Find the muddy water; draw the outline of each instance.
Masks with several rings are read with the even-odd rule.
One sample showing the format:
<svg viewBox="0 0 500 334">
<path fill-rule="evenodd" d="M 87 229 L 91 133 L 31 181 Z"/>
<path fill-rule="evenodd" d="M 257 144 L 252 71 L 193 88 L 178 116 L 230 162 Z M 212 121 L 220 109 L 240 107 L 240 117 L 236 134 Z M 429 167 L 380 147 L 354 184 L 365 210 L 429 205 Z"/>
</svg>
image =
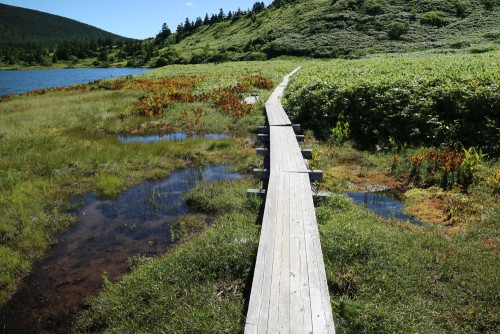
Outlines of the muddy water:
<svg viewBox="0 0 500 334">
<path fill-rule="evenodd" d="M 351 192 L 346 194 L 357 204 L 363 205 L 369 210 L 386 219 L 390 219 L 406 221 L 416 225 L 423 225 L 423 222 L 420 221 L 411 216 L 404 213 L 403 210 L 403 203 L 399 200 L 391 197 L 387 194 L 378 192 L 372 193 L 367 192 L 355 193 Z"/>
<path fill-rule="evenodd" d="M 237 173 L 230 172 L 224 165 L 193 168 L 174 173 L 162 181 L 144 183 L 128 190 L 115 199 L 105 199 L 90 195 L 83 199 L 79 200 L 80 208 L 77 213 L 79 220 L 70 230 L 58 237 L 58 241 L 44 260 L 36 264 L 24 287 L 14 297 L 6 309 L 0 312 L 0 333 L 63 333 L 70 332 L 71 323 L 75 315 L 85 307 L 85 298 L 96 294 L 103 281 L 104 272 L 112 281 L 127 271 L 129 258 L 139 255 L 154 256 L 166 251 L 173 243 L 171 224 L 174 220 L 188 212 L 186 204 L 182 199 L 183 194 L 201 182 L 212 182 L 225 179 L 234 179 L 241 176 Z"/>
</svg>

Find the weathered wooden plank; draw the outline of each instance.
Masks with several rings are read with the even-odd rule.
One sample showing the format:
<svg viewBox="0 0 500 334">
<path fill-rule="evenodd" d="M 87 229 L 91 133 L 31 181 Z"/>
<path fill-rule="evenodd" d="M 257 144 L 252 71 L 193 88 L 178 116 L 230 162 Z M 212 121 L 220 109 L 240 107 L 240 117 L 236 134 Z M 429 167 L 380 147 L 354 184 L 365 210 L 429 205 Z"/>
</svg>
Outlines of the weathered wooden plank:
<svg viewBox="0 0 500 334">
<path fill-rule="evenodd" d="M 315 213 L 311 190 L 310 189 L 308 175 L 300 174 L 300 178 L 301 190 L 300 195 L 302 203 L 305 236 L 307 259 L 308 257 L 308 270 L 309 284 L 313 325 L 313 333 L 335 333 L 329 297 L 325 270 L 324 265 L 323 256 L 320 243 L 320 238 Z"/>
<path fill-rule="evenodd" d="M 274 244 L 275 228 L 279 180 L 273 178 L 269 183 L 267 191 L 266 202 L 262 224 L 261 233 L 256 262 L 252 286 L 252 290 L 246 320 L 245 333 L 257 333 L 259 328 L 259 324 L 263 322 L 263 318 L 267 318 L 266 310 L 269 308 L 269 297 L 268 282 L 270 278 L 268 274 L 269 270 L 269 266 L 273 263 L 274 252 L 273 248 Z"/>
<path fill-rule="evenodd" d="M 290 127 L 282 127 L 281 130 L 283 133 L 281 139 L 285 141 L 287 146 L 287 153 L 288 159 L 293 161 L 293 162 L 286 171 L 293 172 L 308 172 L 308 168 L 306 163 L 302 156 L 301 149 L 295 137 L 294 130 Z"/>
<path fill-rule="evenodd" d="M 291 220 L 290 224 L 291 236 L 290 274 L 290 293 L 291 297 L 290 308 L 291 317 L 290 318 L 290 328 L 292 333 L 309 333 L 312 331 L 311 304 L 309 290 L 308 286 L 307 261 L 304 226 L 302 218 L 301 198 L 297 194 L 302 191 L 298 180 L 299 176 L 296 172 L 292 174 L 290 192 L 294 194 L 291 198 Z"/>
<path fill-rule="evenodd" d="M 292 125 L 291 121 L 289 120 L 288 116 L 285 111 L 276 97 L 271 96 L 269 100 L 265 103 L 266 114 L 268 118 L 268 122 L 270 126 L 288 126 Z"/>
<path fill-rule="evenodd" d="M 270 132 L 271 144 L 270 142 L 271 168 L 277 171 L 298 172 L 308 172 L 308 168 L 302 156 L 302 152 L 298 144 L 295 139 L 295 136 L 291 127 L 280 127 L 271 127 Z"/>
<path fill-rule="evenodd" d="M 290 280 L 290 223 L 291 205 L 290 198 L 294 196 L 290 189 L 290 179 L 288 174 L 284 174 L 283 177 L 284 188 L 288 195 L 283 198 L 284 205 L 286 205 L 289 210 L 283 210 L 282 223 L 284 224 L 283 235 L 284 241 L 282 250 L 284 259 L 282 263 L 282 267 L 280 281 L 282 281 L 282 288 L 280 292 L 280 309 L 279 314 L 280 332 L 288 332 L 290 323 Z"/>
<path fill-rule="evenodd" d="M 289 297 L 288 293 L 289 289 L 289 282 L 287 277 L 289 270 L 288 266 L 289 260 L 289 219 L 290 211 L 289 200 L 290 196 L 289 187 L 289 175 L 285 174 L 280 174 L 276 176 L 279 180 L 279 189 L 278 208 L 276 224 L 275 245 L 274 249 L 275 251 L 272 275 L 269 315 L 267 333 L 279 333 L 288 332 L 289 316 Z"/>
</svg>

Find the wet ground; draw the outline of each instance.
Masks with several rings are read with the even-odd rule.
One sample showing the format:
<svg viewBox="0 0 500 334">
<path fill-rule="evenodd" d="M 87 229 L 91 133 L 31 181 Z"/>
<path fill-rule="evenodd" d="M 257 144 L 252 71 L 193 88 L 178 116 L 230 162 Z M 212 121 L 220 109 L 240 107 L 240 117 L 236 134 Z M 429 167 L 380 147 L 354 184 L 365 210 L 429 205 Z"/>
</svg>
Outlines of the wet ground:
<svg viewBox="0 0 500 334">
<path fill-rule="evenodd" d="M 103 272 L 113 281 L 128 270 L 129 259 L 139 255 L 151 257 L 165 252 L 175 241 L 175 232 L 171 227 L 172 222 L 188 212 L 188 207 L 182 198 L 183 194 L 201 182 L 213 182 L 221 180 L 239 178 L 240 174 L 229 171 L 226 166 L 219 165 L 202 168 L 192 168 L 173 173 L 166 179 L 154 182 L 149 182 L 133 187 L 114 199 L 99 198 L 92 194 L 76 201 L 79 207 L 76 214 L 80 220 L 71 229 L 57 237 L 58 243 L 52 247 L 45 259 L 35 264 L 32 273 L 26 280 L 25 286 L 15 295 L 7 307 L 0 312 L 0 333 L 65 333 L 70 331 L 71 323 L 77 313 L 85 308 L 85 299 L 98 293 L 103 280 Z"/>
<path fill-rule="evenodd" d="M 403 202 L 392 196 L 387 192 L 350 192 L 346 194 L 357 204 L 366 206 L 365 207 L 369 210 L 386 219 L 391 219 L 396 220 L 407 221 L 412 224 L 419 225 L 423 225 L 423 222 L 420 221 L 411 216 L 404 213 L 403 210 Z"/>
<path fill-rule="evenodd" d="M 151 143 L 165 141 L 180 141 L 195 138 L 220 139 L 224 139 L 231 138 L 231 136 L 224 134 L 205 134 L 200 136 L 194 135 L 189 135 L 185 133 L 181 132 L 174 132 L 176 133 L 171 133 L 163 135 L 139 136 L 118 136 L 118 141 L 125 143 L 132 143 L 137 142 L 146 144 Z"/>
</svg>

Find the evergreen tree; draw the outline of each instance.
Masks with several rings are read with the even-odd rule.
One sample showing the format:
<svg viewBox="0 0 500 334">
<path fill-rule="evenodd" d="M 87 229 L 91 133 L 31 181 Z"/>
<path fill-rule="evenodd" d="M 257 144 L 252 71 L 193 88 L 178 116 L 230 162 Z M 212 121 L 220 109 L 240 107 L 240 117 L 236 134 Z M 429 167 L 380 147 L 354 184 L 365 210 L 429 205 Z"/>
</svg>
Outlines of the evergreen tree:
<svg viewBox="0 0 500 334">
<path fill-rule="evenodd" d="M 101 52 L 98 57 L 98 61 L 105 62 L 109 61 L 108 60 L 108 56 L 107 51 L 105 47 L 104 46 L 101 50 Z"/>
<path fill-rule="evenodd" d="M 161 31 L 159 32 L 155 38 L 155 42 L 158 43 L 163 41 L 167 39 L 172 33 L 167 24 L 165 23 L 163 23 Z"/>
<path fill-rule="evenodd" d="M 262 11 L 266 8 L 264 2 L 257 2 L 253 5 L 252 10 L 253 12 L 257 13 Z"/>
<path fill-rule="evenodd" d="M 201 17 L 197 17 L 196 21 L 195 21 L 194 25 L 196 29 L 202 26 L 203 24 L 203 19 L 202 21 Z"/>
<path fill-rule="evenodd" d="M 219 22 L 224 20 L 226 16 L 225 15 L 224 11 L 221 7 L 218 15 L 218 20 Z"/>
</svg>

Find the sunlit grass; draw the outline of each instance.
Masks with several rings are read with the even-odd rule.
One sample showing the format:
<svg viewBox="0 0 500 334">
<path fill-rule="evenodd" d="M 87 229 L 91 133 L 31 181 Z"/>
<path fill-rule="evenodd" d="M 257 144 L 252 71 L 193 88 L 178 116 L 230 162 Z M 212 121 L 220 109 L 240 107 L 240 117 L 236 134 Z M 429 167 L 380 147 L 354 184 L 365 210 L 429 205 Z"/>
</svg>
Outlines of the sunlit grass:
<svg viewBox="0 0 500 334">
<path fill-rule="evenodd" d="M 327 219 L 323 219 L 320 229 L 333 311 L 338 333 L 400 333 L 404 332 L 419 333 L 496 333 L 499 327 L 497 298 L 499 291 L 498 253 L 487 248 L 481 243 L 466 237 L 470 232 L 449 237 L 443 233 L 442 228 L 429 225 L 420 227 L 405 223 L 383 221 L 373 214 L 351 204 L 347 198 L 341 195 L 334 195 L 323 208 L 329 213 Z M 471 227 L 469 231 L 491 223 L 495 218 L 495 212 L 489 212 L 475 227 Z"/>
<path fill-rule="evenodd" d="M 161 118 L 149 118 L 132 114 L 134 104 L 146 92 L 139 89 L 104 83 L 87 86 L 81 85 L 65 90 L 49 90 L 24 96 L 15 96 L 10 100 L 0 102 L 0 243 L 3 253 L 13 256 L 0 256 L 0 268 L 2 268 L 0 305 L 5 304 L 29 270 L 34 261 L 41 258 L 49 245 L 54 241 L 54 235 L 67 229 L 75 220 L 68 212 L 71 198 L 93 192 L 107 196 L 115 196 L 129 187 L 145 180 L 164 177 L 174 170 L 190 165 L 217 163 L 231 164 L 241 170 L 250 169 L 258 163 L 248 134 L 263 122 L 261 103 L 250 114 L 240 118 L 222 113 L 217 106 L 210 103 L 176 104 Z M 262 74 L 276 81 L 294 68 L 294 63 L 281 62 L 265 64 L 241 64 L 201 66 L 176 66 L 150 72 L 145 78 L 192 75 L 200 75 L 205 81 L 201 90 L 210 91 L 219 87 L 227 87 L 249 75 Z M 164 123 L 172 126 L 166 130 L 196 133 L 199 129 L 192 126 L 193 108 L 202 108 L 205 112 L 200 120 L 205 133 L 230 133 L 241 137 L 216 140 L 200 138 L 176 142 L 167 141 L 149 144 L 133 143 L 120 143 L 117 135 L 161 134 Z M 264 98 L 269 95 L 269 90 L 259 89 L 255 91 Z M 134 79 L 126 78 L 123 85 L 132 84 Z"/>
<path fill-rule="evenodd" d="M 186 196 L 198 202 L 193 209 L 201 211 L 203 214 L 191 215 L 180 220 L 181 236 L 183 243 L 160 258 L 149 260 L 115 284 L 107 283 L 99 297 L 92 301 L 92 307 L 80 317 L 76 327 L 78 332 L 86 333 L 97 332 L 121 333 L 126 332 L 208 333 L 240 333 L 244 327 L 245 287 L 251 271 L 258 242 L 258 227 L 255 223 L 258 212 L 258 201 L 247 201 L 244 189 L 253 185 L 247 180 L 216 183 L 210 186 L 200 185 Z M 217 212 L 216 220 L 210 229 L 203 228 L 204 214 Z M 216 194 L 217 201 L 204 202 L 209 198 L 207 191 Z M 231 208 L 229 212 L 223 208 Z"/>
</svg>

